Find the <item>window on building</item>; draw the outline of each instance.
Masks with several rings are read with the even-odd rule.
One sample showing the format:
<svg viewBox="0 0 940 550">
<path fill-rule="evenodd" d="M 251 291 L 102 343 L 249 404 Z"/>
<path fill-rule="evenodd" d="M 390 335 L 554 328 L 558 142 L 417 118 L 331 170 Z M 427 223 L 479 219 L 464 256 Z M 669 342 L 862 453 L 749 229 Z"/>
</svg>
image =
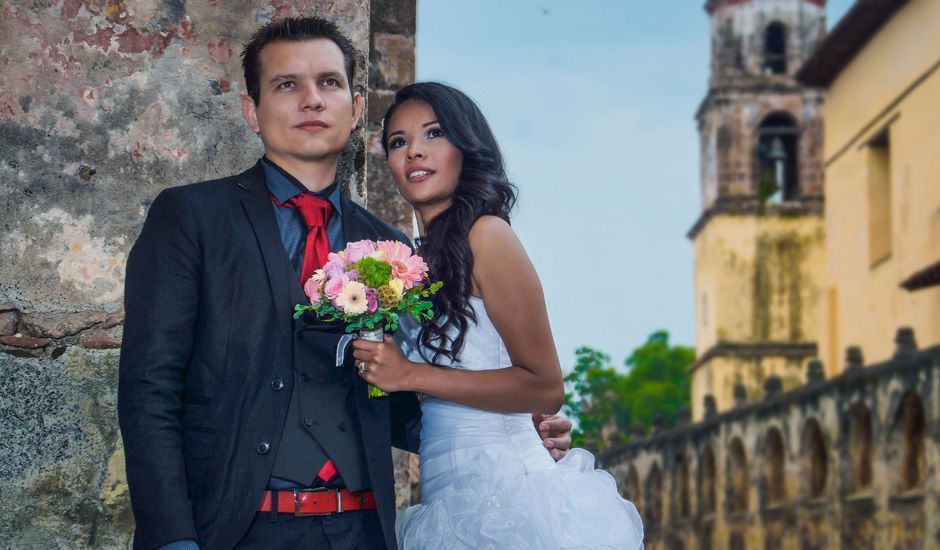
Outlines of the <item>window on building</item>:
<svg viewBox="0 0 940 550">
<path fill-rule="evenodd" d="M 699 458 L 699 499 L 700 513 L 704 515 L 714 514 L 716 507 L 716 463 L 714 453 L 711 447 L 706 447 Z"/>
<path fill-rule="evenodd" d="M 794 200 L 799 197 L 798 150 L 798 130 L 795 118 L 788 113 L 779 112 L 770 114 L 763 120 L 758 128 L 758 141 L 756 153 L 757 169 L 757 192 L 762 202 L 766 201 L 773 202 Z"/>
<path fill-rule="evenodd" d="M 732 512 L 739 511 L 746 511 L 748 507 L 748 494 L 749 490 L 747 460 L 743 443 L 739 438 L 735 438 L 730 445 L 727 463 L 728 495 L 729 495 L 728 510 Z"/>
<path fill-rule="evenodd" d="M 855 404 L 849 409 L 848 418 L 849 416 L 848 434 L 851 469 L 850 480 L 852 491 L 863 491 L 871 486 L 872 478 L 872 433 L 871 414 L 867 406 L 860 402 Z"/>
<path fill-rule="evenodd" d="M 803 431 L 801 456 L 803 469 L 803 478 L 805 485 L 805 492 L 811 498 L 816 498 L 824 496 L 826 492 L 828 472 L 828 456 L 825 441 L 820 427 L 817 421 L 811 418 L 806 421 Z"/>
<path fill-rule="evenodd" d="M 891 256 L 892 218 L 891 214 L 892 206 L 891 185 L 890 142 L 888 129 L 885 129 L 869 142 L 867 149 L 868 153 L 868 166 L 867 185 L 869 224 L 869 263 L 872 268 Z"/>
<path fill-rule="evenodd" d="M 770 428 L 767 433 L 764 447 L 766 455 L 765 475 L 766 479 L 767 503 L 778 503 L 786 500 L 785 479 L 785 455 L 783 439 L 779 429 L 775 428 Z"/>
<path fill-rule="evenodd" d="M 786 26 L 779 22 L 772 22 L 766 27 L 764 37 L 764 54 L 763 73 L 768 75 L 777 74 L 785 74 L 787 70 Z"/>
</svg>

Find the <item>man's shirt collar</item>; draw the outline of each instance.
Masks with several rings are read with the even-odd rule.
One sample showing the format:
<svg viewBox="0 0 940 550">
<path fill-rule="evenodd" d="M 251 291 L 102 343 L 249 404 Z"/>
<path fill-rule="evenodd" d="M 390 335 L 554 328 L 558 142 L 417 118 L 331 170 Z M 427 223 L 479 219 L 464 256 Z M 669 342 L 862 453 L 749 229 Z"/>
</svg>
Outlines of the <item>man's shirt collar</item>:
<svg viewBox="0 0 940 550">
<path fill-rule="evenodd" d="M 339 184 L 336 180 L 329 186 L 320 192 L 310 192 L 295 177 L 266 157 L 262 157 L 262 166 L 265 174 L 266 184 L 269 190 L 281 204 L 293 197 L 303 193 L 308 192 L 326 199 L 331 203 L 335 212 L 342 215 L 341 192 Z"/>
</svg>

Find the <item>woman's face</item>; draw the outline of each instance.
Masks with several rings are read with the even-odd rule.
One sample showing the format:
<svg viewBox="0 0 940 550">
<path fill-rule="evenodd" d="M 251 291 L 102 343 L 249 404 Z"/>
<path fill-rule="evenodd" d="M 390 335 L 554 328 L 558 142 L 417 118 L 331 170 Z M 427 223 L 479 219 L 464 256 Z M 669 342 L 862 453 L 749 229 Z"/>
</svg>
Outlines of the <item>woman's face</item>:
<svg viewBox="0 0 940 550">
<path fill-rule="evenodd" d="M 398 107 L 389 121 L 387 139 L 389 168 L 403 197 L 417 209 L 424 219 L 428 220 L 448 207 L 454 194 L 462 168 L 463 156 L 460 150 L 453 146 L 444 135 L 433 109 L 427 103 L 417 100 L 409 100 Z"/>
</svg>

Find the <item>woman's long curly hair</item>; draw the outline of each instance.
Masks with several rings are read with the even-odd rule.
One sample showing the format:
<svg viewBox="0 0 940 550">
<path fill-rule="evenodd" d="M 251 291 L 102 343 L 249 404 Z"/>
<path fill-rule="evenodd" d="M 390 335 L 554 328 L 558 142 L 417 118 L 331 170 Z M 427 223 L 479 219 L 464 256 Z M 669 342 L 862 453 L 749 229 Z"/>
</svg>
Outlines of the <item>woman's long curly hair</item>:
<svg viewBox="0 0 940 550">
<path fill-rule="evenodd" d="M 432 364 L 442 355 L 454 360 L 461 350 L 470 320 L 477 321 L 470 303 L 474 262 L 469 242 L 469 232 L 476 220 L 485 215 L 497 216 L 507 222 L 516 200 L 516 188 L 508 180 L 499 146 L 482 112 L 470 98 L 455 88 L 436 82 L 412 83 L 398 91 L 383 120 L 382 144 L 388 157 L 388 128 L 391 118 L 400 106 L 409 101 L 422 101 L 431 107 L 447 140 L 463 154 L 463 163 L 451 205 L 427 223 L 425 236 L 420 240 L 419 252 L 427 262 L 432 280 L 442 281 L 443 285 L 433 300 L 437 318 L 421 327 L 419 338 L 422 346 L 434 352 Z"/>
</svg>

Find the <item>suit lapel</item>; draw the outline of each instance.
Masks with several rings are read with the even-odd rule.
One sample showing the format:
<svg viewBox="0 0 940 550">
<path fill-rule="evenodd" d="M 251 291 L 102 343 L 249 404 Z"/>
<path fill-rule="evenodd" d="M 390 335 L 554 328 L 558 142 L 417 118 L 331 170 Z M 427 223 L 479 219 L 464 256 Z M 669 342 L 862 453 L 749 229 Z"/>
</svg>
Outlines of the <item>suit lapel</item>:
<svg viewBox="0 0 940 550">
<path fill-rule="evenodd" d="M 265 184 L 263 171 L 259 162 L 254 167 L 238 176 L 237 185 L 243 192 L 240 199 L 254 233 L 263 258 L 278 319 L 290 320 L 293 310 L 291 303 L 291 285 L 300 285 L 292 276 L 293 269 L 285 269 L 285 265 L 290 265 L 280 237 L 280 233 L 273 212 L 268 190 Z"/>
</svg>

